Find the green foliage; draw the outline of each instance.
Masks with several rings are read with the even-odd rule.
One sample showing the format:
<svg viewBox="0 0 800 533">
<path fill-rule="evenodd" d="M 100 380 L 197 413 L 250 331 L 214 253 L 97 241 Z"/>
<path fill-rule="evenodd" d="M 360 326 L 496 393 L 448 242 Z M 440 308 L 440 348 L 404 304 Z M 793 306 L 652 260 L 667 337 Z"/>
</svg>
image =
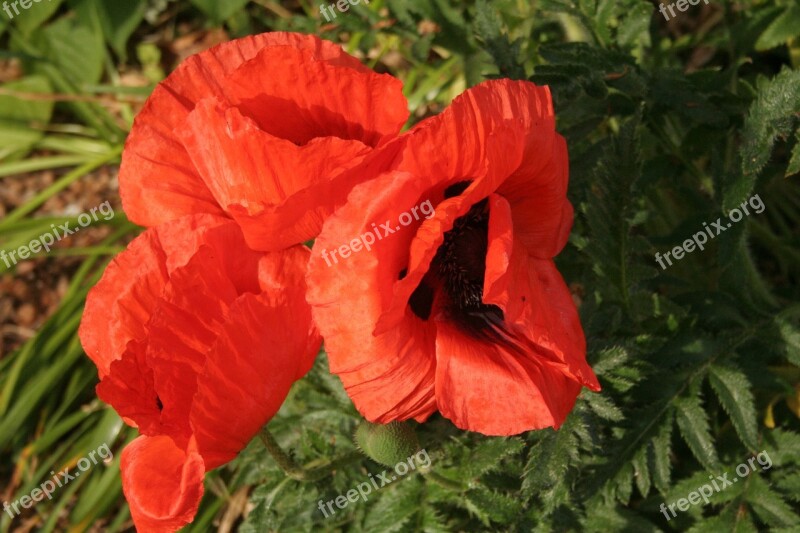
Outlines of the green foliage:
<svg viewBox="0 0 800 533">
<path fill-rule="evenodd" d="M 146 0 L 132 0 L 112 3 L 96 0 L 88 4 L 96 10 L 102 31 L 107 43 L 120 58 L 123 62 L 127 62 L 127 43 L 133 33 L 139 26 L 143 20 L 146 6 Z"/>
<path fill-rule="evenodd" d="M 522 40 L 518 39 L 515 43 L 510 43 L 507 36 L 503 34 L 503 25 L 499 13 L 484 0 L 479 0 L 476 5 L 475 26 L 476 33 L 486 49 L 491 55 L 499 70 L 499 78 L 525 79 L 525 72 L 519 62 Z"/>
<path fill-rule="evenodd" d="M 223 2 L 212 0 L 190 0 L 192 4 L 198 8 L 215 24 L 220 24 L 230 17 L 249 3 L 249 0 L 230 0 Z"/>
<path fill-rule="evenodd" d="M 800 72 L 785 69 L 772 80 L 761 79 L 758 88 L 758 97 L 749 110 L 743 133 L 744 138 L 742 160 L 742 168 L 745 175 L 757 175 L 767 163 L 772 152 L 773 146 L 777 138 L 788 139 L 796 127 L 798 114 L 800 114 Z M 744 200 L 752 188 L 755 176 L 752 176 L 748 182 L 750 187 L 742 186 L 728 204 L 733 206 L 738 201 Z"/>
<path fill-rule="evenodd" d="M 41 140 L 44 135 L 38 129 L 49 122 L 54 108 L 53 102 L 45 100 L 39 101 L 33 101 L 24 106 L 19 106 L 19 100 L 13 97 L 5 95 L 0 95 L 0 149 L 0 159 L 17 159 L 25 156 L 35 143 Z M 15 92 L 46 95 L 52 91 L 50 84 L 45 77 L 32 75 L 22 79 L 5 84 L 5 89 Z"/>
<path fill-rule="evenodd" d="M 749 450 L 754 451 L 758 449 L 757 425 L 756 414 L 754 408 L 755 403 L 751 391 L 751 386 L 747 377 L 742 371 L 734 366 L 712 365 L 709 370 L 710 382 L 719 399 L 722 406 L 730 417 L 733 424 L 742 442 Z"/>
<path fill-rule="evenodd" d="M 800 34 L 800 6 L 793 4 L 789 4 L 785 9 L 769 26 L 759 38 L 756 44 L 756 50 L 761 51 L 770 49 L 787 42 Z"/>
</svg>

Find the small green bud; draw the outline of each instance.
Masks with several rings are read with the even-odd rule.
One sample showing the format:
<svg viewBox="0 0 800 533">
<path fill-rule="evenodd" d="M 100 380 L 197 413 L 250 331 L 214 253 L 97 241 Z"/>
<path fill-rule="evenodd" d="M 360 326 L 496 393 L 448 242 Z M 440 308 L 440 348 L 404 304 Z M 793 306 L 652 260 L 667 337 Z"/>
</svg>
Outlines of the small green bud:
<svg viewBox="0 0 800 533">
<path fill-rule="evenodd" d="M 383 465 L 392 467 L 401 462 L 405 461 L 419 450 L 419 442 L 415 433 L 409 425 L 401 422 L 393 422 L 387 425 L 375 424 L 363 420 L 356 430 L 354 438 L 359 449 L 371 459 Z"/>
</svg>

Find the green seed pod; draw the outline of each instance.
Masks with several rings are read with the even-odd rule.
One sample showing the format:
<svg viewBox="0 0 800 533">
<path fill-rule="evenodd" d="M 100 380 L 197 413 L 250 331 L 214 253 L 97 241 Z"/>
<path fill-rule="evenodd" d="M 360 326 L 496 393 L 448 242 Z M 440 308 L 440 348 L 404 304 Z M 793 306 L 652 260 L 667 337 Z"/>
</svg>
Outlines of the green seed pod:
<svg viewBox="0 0 800 533">
<path fill-rule="evenodd" d="M 410 426 L 401 422 L 393 422 L 387 425 L 374 424 L 365 420 L 357 427 L 354 437 L 356 444 L 361 451 L 371 459 L 383 465 L 392 467 L 401 462 L 405 461 L 411 456 L 418 451 L 420 447 L 416 434 Z"/>
</svg>

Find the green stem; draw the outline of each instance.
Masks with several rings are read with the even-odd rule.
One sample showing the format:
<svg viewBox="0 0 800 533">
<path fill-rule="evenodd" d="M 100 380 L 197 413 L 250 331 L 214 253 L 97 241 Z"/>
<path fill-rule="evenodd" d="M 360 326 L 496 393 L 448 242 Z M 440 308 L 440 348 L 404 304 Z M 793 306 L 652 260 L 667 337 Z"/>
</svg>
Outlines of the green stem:
<svg viewBox="0 0 800 533">
<path fill-rule="evenodd" d="M 343 466 L 347 465 L 363 458 L 363 455 L 357 451 L 351 451 L 340 457 L 335 459 L 324 465 L 318 467 L 307 469 L 300 466 L 282 449 L 272 434 L 264 427 L 259 434 L 259 436 L 267 450 L 274 459 L 280 468 L 291 478 L 300 481 L 316 481 L 330 475 L 335 471 Z"/>
</svg>

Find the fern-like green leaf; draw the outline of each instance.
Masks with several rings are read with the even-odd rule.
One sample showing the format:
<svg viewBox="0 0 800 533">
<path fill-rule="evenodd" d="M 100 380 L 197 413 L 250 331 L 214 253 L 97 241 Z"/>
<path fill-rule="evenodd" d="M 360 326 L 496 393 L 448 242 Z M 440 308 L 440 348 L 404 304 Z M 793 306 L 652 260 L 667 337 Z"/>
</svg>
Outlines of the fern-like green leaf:
<svg viewBox="0 0 800 533">
<path fill-rule="evenodd" d="M 750 484 L 747 501 L 752 507 L 755 513 L 766 523 L 775 527 L 796 527 L 800 526 L 800 520 L 790 505 L 786 502 L 780 494 L 771 489 L 769 485 L 761 478 L 754 474 L 749 480 Z"/>
<path fill-rule="evenodd" d="M 464 502 L 465 508 L 476 516 L 484 525 L 489 526 L 491 522 L 507 523 L 522 511 L 522 503 L 517 499 L 482 487 L 471 490 L 465 495 Z"/>
<path fill-rule="evenodd" d="M 710 470 L 714 471 L 719 469 L 719 462 L 714 445 L 714 441 L 710 433 L 707 415 L 700 402 L 699 396 L 695 395 L 681 397 L 675 402 L 677 423 L 682 435 L 695 456 L 702 465 Z"/>
<path fill-rule="evenodd" d="M 566 486 L 566 474 L 572 461 L 576 460 L 578 455 L 578 446 L 577 439 L 573 431 L 573 426 L 580 423 L 577 417 L 571 415 L 559 431 L 550 431 L 533 447 L 524 471 L 522 488 L 524 493 L 530 495 L 536 494 L 548 511 L 553 509 L 565 501 L 568 496 L 569 492 Z"/>
<path fill-rule="evenodd" d="M 784 177 L 794 176 L 793 175 L 800 173 L 800 129 L 798 129 L 795 134 L 795 141 L 794 146 L 792 150 L 791 158 Z"/>
<path fill-rule="evenodd" d="M 758 438 L 757 419 L 755 403 L 751 390 L 751 385 L 745 374 L 740 369 L 733 366 L 725 366 L 716 364 L 711 366 L 709 370 L 709 380 L 723 407 L 730 417 L 734 427 L 743 443 L 752 451 L 758 450 Z"/>
<path fill-rule="evenodd" d="M 656 435 L 651 439 L 650 454 L 650 458 L 653 483 L 661 493 L 665 493 L 669 488 L 671 481 L 671 465 L 669 460 L 671 449 L 671 441 L 673 425 L 673 420 L 671 412 L 660 427 Z"/>
<path fill-rule="evenodd" d="M 405 531 L 409 528 L 404 527 L 411 520 L 413 516 L 421 510 L 420 500 L 423 493 L 423 481 L 417 476 L 409 479 L 403 479 L 389 486 L 382 489 L 381 497 L 375 505 L 371 507 L 366 517 L 364 526 L 366 531 L 380 531 L 389 533 L 399 531 Z"/>
<path fill-rule="evenodd" d="M 491 5 L 485 0 L 480 0 L 476 3 L 475 26 L 476 34 L 485 45 L 486 49 L 492 56 L 499 70 L 501 77 L 520 80 L 526 78 L 525 70 L 519 61 L 521 41 L 510 42 L 499 14 L 495 6 Z"/>
<path fill-rule="evenodd" d="M 635 456 L 633 462 L 634 474 L 634 478 L 636 485 L 640 492 L 644 497 L 648 496 L 651 486 L 651 477 L 648 464 L 648 447 L 641 447 Z"/>
<path fill-rule="evenodd" d="M 769 160 L 775 140 L 779 137 L 787 137 L 792 133 L 796 115 L 800 112 L 800 71 L 785 69 L 772 80 L 759 85 L 757 99 L 752 105 L 746 119 L 743 131 L 742 162 L 742 174 L 729 190 L 725 192 L 725 208 L 729 210 L 744 201 L 752 191 L 757 176 Z"/>
<path fill-rule="evenodd" d="M 471 451 L 469 461 L 463 465 L 463 479 L 466 480 L 477 478 L 488 472 L 493 470 L 500 466 L 501 461 L 506 457 L 519 452 L 524 448 L 524 442 L 518 438 L 491 438 L 482 442 Z"/>
</svg>

